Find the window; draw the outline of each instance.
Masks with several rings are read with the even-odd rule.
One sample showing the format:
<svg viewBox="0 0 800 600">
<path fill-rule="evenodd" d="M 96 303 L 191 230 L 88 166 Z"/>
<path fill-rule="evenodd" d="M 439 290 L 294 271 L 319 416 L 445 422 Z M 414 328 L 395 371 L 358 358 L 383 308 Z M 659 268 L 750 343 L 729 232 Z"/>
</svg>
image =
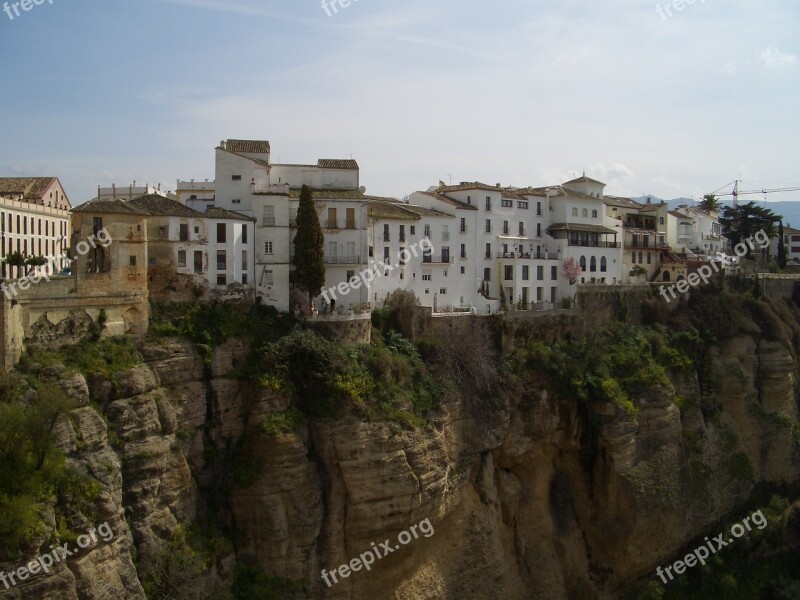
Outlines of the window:
<svg viewBox="0 0 800 600">
<path fill-rule="evenodd" d="M 649 251 L 647 254 L 647 265 L 652 264 L 652 255 Z"/>
<path fill-rule="evenodd" d="M 248 241 L 248 228 L 246 224 L 245 223 L 242 227 L 242 243 L 246 244 Z"/>
<path fill-rule="evenodd" d="M 387 246 L 388 247 L 384 247 L 384 254 L 383 259 L 385 262 L 390 260 L 390 248 Z"/>
<path fill-rule="evenodd" d="M 272 205 L 264 205 L 263 221 L 262 225 L 265 227 L 271 227 L 275 226 L 275 215 L 274 211 L 275 207 Z"/>
<path fill-rule="evenodd" d="M 486 219 L 485 224 L 485 232 L 487 233 L 491 233 L 492 229 L 491 221 L 490 219 Z"/>
<path fill-rule="evenodd" d="M 439 293 L 441 295 L 446 295 L 447 293 L 447 289 L 445 288 L 440 288 Z"/>
<path fill-rule="evenodd" d="M 217 250 L 217 271 L 223 271 L 227 270 L 227 259 L 225 250 Z"/>
<path fill-rule="evenodd" d="M 632 264 L 636 264 L 636 252 L 633 252 L 632 255 Z"/>
<path fill-rule="evenodd" d="M 571 213 L 571 214 L 573 217 L 577 217 L 578 215 L 578 209 L 575 207 L 573 207 Z"/>
<path fill-rule="evenodd" d="M 186 267 L 186 251 L 184 250 L 179 250 L 178 253 L 178 266 L 181 267 Z"/>
<path fill-rule="evenodd" d="M 152 257 L 148 259 L 148 264 L 151 266 L 153 266 L 157 264 L 157 259 Z"/>
<path fill-rule="evenodd" d="M 351 283 L 352 285 L 352 281 L 355 277 L 355 271 L 353 270 L 347 270 L 346 273 L 346 281 Z"/>
<path fill-rule="evenodd" d="M 273 242 L 271 241 L 265 241 L 264 244 L 264 253 L 267 255 L 273 255 Z"/>
<path fill-rule="evenodd" d="M 591 216 L 594 218 L 597 218 L 598 216 L 598 211 L 596 210 L 592 210 Z"/>
<path fill-rule="evenodd" d="M 465 218 L 461 218 L 460 221 L 460 232 L 465 233 L 467 230 L 466 224 L 466 220 Z"/>
<path fill-rule="evenodd" d="M 243 285 L 247 285 L 248 281 L 248 277 L 246 273 L 243 273 L 242 276 L 242 281 L 241 281 Z"/>
<path fill-rule="evenodd" d="M 593 256 L 590 259 L 590 272 L 596 272 L 597 270 L 597 263 L 596 258 L 597 257 Z"/>
<path fill-rule="evenodd" d="M 406 263 L 406 259 L 407 257 L 405 247 L 401 246 L 399 250 L 399 264 L 401 265 L 405 265 Z"/>
<path fill-rule="evenodd" d="M 274 282 L 274 271 L 272 270 L 265 270 L 264 273 L 264 285 L 272 286 Z"/>
<path fill-rule="evenodd" d="M 226 223 L 218 223 L 216 230 L 216 239 L 217 243 L 226 243 L 227 239 L 226 232 Z"/>
<path fill-rule="evenodd" d="M 540 281 L 544 280 L 544 266 L 537 266 L 537 280 Z"/>
<path fill-rule="evenodd" d="M 527 201 L 518 201 L 517 206 L 520 209 L 528 209 L 529 207 L 529 205 Z"/>
<path fill-rule="evenodd" d="M 485 209 L 488 211 L 490 211 L 492 207 L 491 198 L 490 196 L 486 196 L 485 203 Z"/>
<path fill-rule="evenodd" d="M 483 278 L 484 279 L 482 280 L 487 282 L 491 280 L 491 268 L 484 268 Z"/>
<path fill-rule="evenodd" d="M 449 241 L 450 239 L 448 227 L 448 225 L 443 225 L 442 240 L 445 241 Z"/>
<path fill-rule="evenodd" d="M 462 266 L 460 269 L 460 273 L 463 274 L 465 274 L 465 267 Z"/>
<path fill-rule="evenodd" d="M 536 237 L 542 237 L 542 227 L 541 223 L 537 223 L 536 233 Z"/>
<path fill-rule="evenodd" d="M 558 276 L 557 271 L 557 266 L 552 266 L 551 269 L 551 280 L 557 280 Z"/>
<path fill-rule="evenodd" d="M 638 259 L 638 261 L 640 264 L 643 263 L 643 256 L 642 252 L 639 252 Z"/>
<path fill-rule="evenodd" d="M 522 280 L 524 281 L 528 281 L 529 279 L 529 266 L 525 265 L 522 268 Z"/>
<path fill-rule="evenodd" d="M 405 226 L 403 225 L 399 225 L 399 241 L 401 242 L 405 242 Z"/>
<path fill-rule="evenodd" d="M 509 233 L 509 222 L 507 221 L 503 221 L 503 233 L 504 235 L 508 235 Z"/>
<path fill-rule="evenodd" d="M 389 224 L 384 224 L 383 233 L 383 240 L 384 242 L 388 242 L 390 241 L 390 237 Z"/>
<path fill-rule="evenodd" d="M 585 256 L 581 256 L 579 260 L 579 262 L 580 266 L 583 271 L 586 271 L 586 260 Z"/>
<path fill-rule="evenodd" d="M 134 268 L 137 264 L 137 257 L 135 256 L 130 256 L 129 259 L 129 266 L 134 266 Z"/>
<path fill-rule="evenodd" d="M 525 233 L 524 222 L 519 222 L 518 224 L 519 236 L 525 236 Z"/>
<path fill-rule="evenodd" d="M 232 202 L 232 204 L 241 204 L 241 199 L 233 199 Z"/>
<path fill-rule="evenodd" d="M 194 273 L 203 273 L 203 251 L 194 251 Z"/>
<path fill-rule="evenodd" d="M 242 260 L 241 267 L 242 265 L 242 270 L 245 271 L 248 269 L 248 256 L 247 251 L 242 251 Z"/>
<path fill-rule="evenodd" d="M 485 257 L 486 259 L 490 259 L 492 258 L 491 251 L 491 243 L 486 243 L 485 246 Z"/>
<path fill-rule="evenodd" d="M 541 202 L 537 202 L 537 216 L 542 216 L 542 209 Z"/>
<path fill-rule="evenodd" d="M 422 273 L 422 281 L 432 281 L 432 271 L 430 270 L 423 270 Z"/>
<path fill-rule="evenodd" d="M 664 217 L 659 217 L 659 223 L 660 225 L 664 225 Z"/>
<path fill-rule="evenodd" d="M 199 230 L 200 231 L 198 226 L 194 227 L 194 232 L 195 234 L 199 234 Z"/>
<path fill-rule="evenodd" d="M 232 180 L 235 181 L 240 181 L 242 180 L 242 176 L 240 175 L 232 175 Z"/>
<path fill-rule="evenodd" d="M 442 247 L 441 251 L 442 253 L 442 263 L 450 263 L 450 251 L 449 247 Z"/>
<path fill-rule="evenodd" d="M 512 281 L 514 278 L 514 269 L 513 265 L 506 265 L 504 268 L 504 279 L 507 281 Z"/>
<path fill-rule="evenodd" d="M 188 241 L 189 237 L 188 224 L 180 224 L 179 229 L 179 240 L 184 242 Z"/>
<path fill-rule="evenodd" d="M 431 234 L 431 230 L 430 225 L 424 225 L 424 237 L 429 238 Z"/>
<path fill-rule="evenodd" d="M 603 272 L 607 272 L 607 261 L 606 257 L 601 257 L 600 266 L 600 271 Z"/>
<path fill-rule="evenodd" d="M 505 199 L 501 199 L 501 207 L 508 208 L 513 208 L 513 201 L 511 200 Z"/>
<path fill-rule="evenodd" d="M 461 259 L 465 259 L 467 258 L 466 251 L 466 246 L 465 244 L 461 244 L 460 247 L 460 257 Z"/>
<path fill-rule="evenodd" d="M 221 285 L 222 286 L 227 285 L 227 276 L 224 274 L 218 274 L 217 277 L 217 285 Z"/>
<path fill-rule="evenodd" d="M 415 235 L 415 227 L 414 225 L 410 225 L 410 235 L 413 236 Z"/>
<path fill-rule="evenodd" d="M 588 217 L 588 211 L 585 207 L 583 210 L 582 208 L 581 215 L 583 217 Z"/>
</svg>

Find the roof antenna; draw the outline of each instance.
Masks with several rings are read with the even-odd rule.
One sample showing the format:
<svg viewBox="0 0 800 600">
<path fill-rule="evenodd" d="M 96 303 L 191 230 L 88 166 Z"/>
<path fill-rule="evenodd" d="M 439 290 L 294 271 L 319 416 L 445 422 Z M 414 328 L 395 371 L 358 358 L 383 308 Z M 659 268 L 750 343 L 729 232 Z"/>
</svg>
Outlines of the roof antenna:
<svg viewBox="0 0 800 600">
<path fill-rule="evenodd" d="M 444 174 L 447 175 L 449 178 L 449 185 L 452 186 L 452 174 L 451 174 L 447 173 L 449 174 Z"/>
</svg>

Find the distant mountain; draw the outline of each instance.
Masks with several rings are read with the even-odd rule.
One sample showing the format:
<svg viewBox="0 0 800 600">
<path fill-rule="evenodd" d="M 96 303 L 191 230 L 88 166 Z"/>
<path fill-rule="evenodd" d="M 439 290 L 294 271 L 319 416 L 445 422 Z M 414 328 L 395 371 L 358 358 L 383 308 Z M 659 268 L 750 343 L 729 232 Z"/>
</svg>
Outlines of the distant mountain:
<svg viewBox="0 0 800 600">
<path fill-rule="evenodd" d="M 792 225 L 800 229 L 800 201 L 778 201 L 776 202 L 767 202 L 765 206 L 776 214 L 783 217 L 784 225 Z M 677 198 L 666 201 L 672 210 L 682 205 L 695 206 L 699 203 L 690 198 Z M 653 196 L 640 196 L 632 199 L 642 203 L 647 203 L 648 199 L 652 203 L 656 204 L 666 200 Z M 721 200 L 721 206 L 732 206 L 732 200 Z M 764 207 L 763 200 L 756 203 Z M 740 204 L 745 203 L 740 200 Z"/>
</svg>

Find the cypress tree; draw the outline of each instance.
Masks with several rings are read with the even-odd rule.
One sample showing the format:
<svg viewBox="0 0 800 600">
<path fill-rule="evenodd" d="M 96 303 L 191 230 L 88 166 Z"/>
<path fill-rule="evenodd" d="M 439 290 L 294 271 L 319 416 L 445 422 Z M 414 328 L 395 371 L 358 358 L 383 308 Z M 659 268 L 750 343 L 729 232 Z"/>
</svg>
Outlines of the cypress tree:
<svg viewBox="0 0 800 600">
<path fill-rule="evenodd" d="M 319 294 L 325 282 L 324 247 L 324 239 L 311 190 L 304 184 L 301 190 L 297 218 L 297 233 L 294 240 L 295 256 L 295 285 L 308 294 L 310 307 L 315 296 Z"/>
<path fill-rule="evenodd" d="M 777 261 L 778 265 L 781 270 L 785 270 L 787 263 L 787 259 L 786 250 L 784 242 L 784 230 L 783 225 L 781 220 L 778 229 L 778 240 Z"/>
</svg>

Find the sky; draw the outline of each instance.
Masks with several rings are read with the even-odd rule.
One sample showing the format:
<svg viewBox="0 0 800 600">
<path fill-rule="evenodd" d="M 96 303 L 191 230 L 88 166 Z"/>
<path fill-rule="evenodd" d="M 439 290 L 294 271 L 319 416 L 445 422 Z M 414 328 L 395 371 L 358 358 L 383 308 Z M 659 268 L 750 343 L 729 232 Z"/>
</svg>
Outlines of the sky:
<svg viewBox="0 0 800 600">
<path fill-rule="evenodd" d="M 59 176 L 74 206 L 94 197 L 98 185 L 158 184 L 173 191 L 177 179 L 214 179 L 214 148 L 224 138 L 269 139 L 274 163 L 315 163 L 318 158 L 356 158 L 368 194 L 402 197 L 440 182 L 478 181 L 517 186 L 555 185 L 582 173 L 608 183 L 606 194 L 699 198 L 741 178 L 746 189 L 800 186 L 800 63 L 800 3 L 796 0 L 697 0 L 693 3 L 640 0 L 351 0 L 289 0 L 47 0 L 25 12 L 0 12 L 0 74 L 6 83 L 0 102 L 0 176 Z M 800 200 L 798 193 L 770 195 L 770 200 Z"/>
</svg>

